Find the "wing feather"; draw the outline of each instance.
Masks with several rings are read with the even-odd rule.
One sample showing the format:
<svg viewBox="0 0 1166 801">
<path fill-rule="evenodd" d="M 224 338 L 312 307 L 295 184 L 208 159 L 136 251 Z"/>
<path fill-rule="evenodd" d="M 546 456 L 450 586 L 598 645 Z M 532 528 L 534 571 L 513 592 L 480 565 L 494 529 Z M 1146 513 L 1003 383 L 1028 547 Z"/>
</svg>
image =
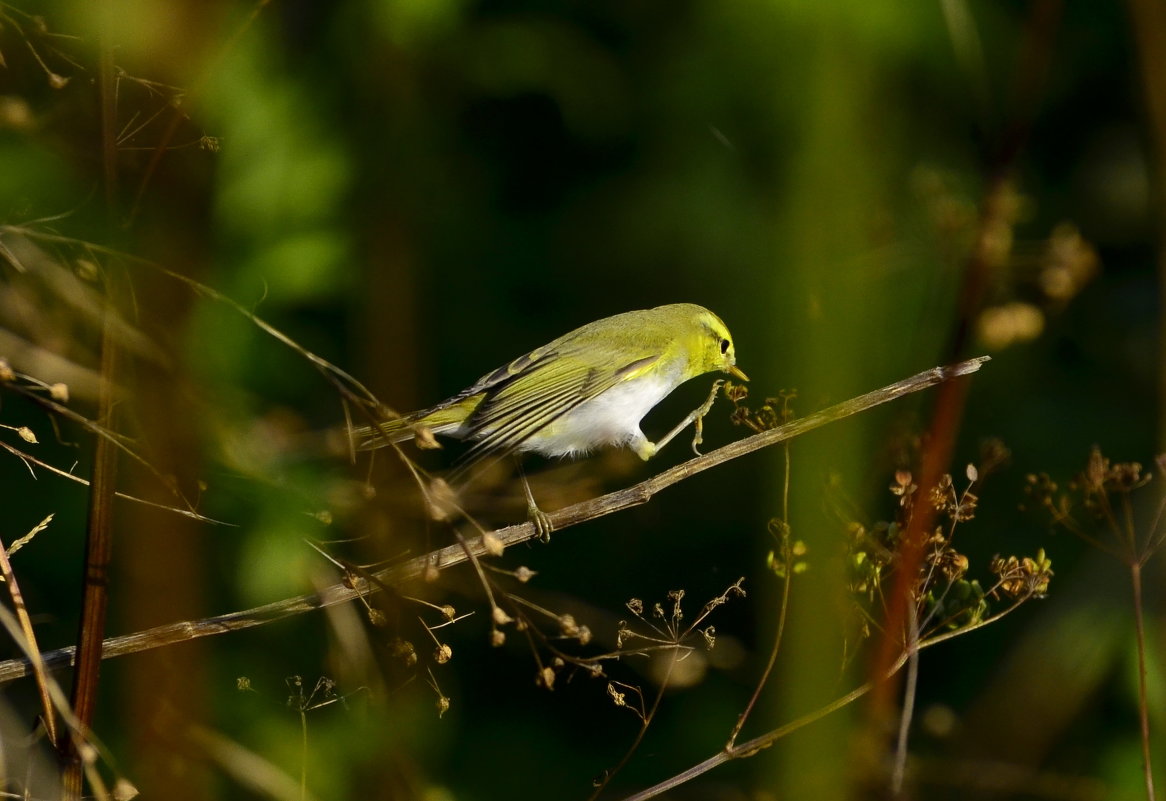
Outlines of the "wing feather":
<svg viewBox="0 0 1166 801">
<path fill-rule="evenodd" d="M 515 450 L 531 437 L 579 405 L 596 397 L 656 361 L 658 356 L 639 358 L 618 369 L 609 371 L 579 363 L 578 359 L 562 358 L 562 352 L 540 354 L 538 359 L 526 360 L 519 372 L 510 375 L 504 380 L 497 380 L 499 371 L 483 378 L 492 385 L 469 421 L 468 439 L 478 440 L 464 458 L 464 466 Z M 525 360 L 521 359 L 511 363 L 510 368 Z"/>
<path fill-rule="evenodd" d="M 528 439 L 586 399 L 573 394 L 569 389 L 564 391 L 558 396 L 541 405 L 532 406 L 500 421 L 499 426 L 482 434 L 463 459 L 466 467 L 483 459 L 500 456 L 517 449 Z"/>
</svg>

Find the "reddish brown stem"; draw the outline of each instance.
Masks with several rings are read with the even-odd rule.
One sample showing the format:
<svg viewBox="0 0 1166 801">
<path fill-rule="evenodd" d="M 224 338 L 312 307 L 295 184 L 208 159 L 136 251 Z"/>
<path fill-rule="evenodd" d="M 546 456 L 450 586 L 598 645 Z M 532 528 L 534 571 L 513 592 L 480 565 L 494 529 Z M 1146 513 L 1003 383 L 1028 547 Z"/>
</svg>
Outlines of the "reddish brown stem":
<svg viewBox="0 0 1166 801">
<path fill-rule="evenodd" d="M 94 716 L 108 601 L 108 575 L 112 552 L 112 527 L 118 450 L 108 438 L 99 437 L 96 442 L 87 527 L 83 592 L 72 696 L 74 714 L 82 729 L 89 729 Z M 116 83 L 112 44 L 106 22 L 102 26 L 98 66 L 104 188 L 111 229 L 116 212 Z M 116 267 L 106 270 L 106 303 L 101 342 L 101 381 L 98 400 L 98 423 L 104 430 L 115 431 L 118 354 L 115 305 L 117 294 Z M 57 744 L 64 761 L 62 776 L 62 798 L 71 801 L 81 798 L 84 770 L 75 738 L 63 734 Z M 112 13 L 112 9 L 104 8 L 105 15 Z"/>
</svg>

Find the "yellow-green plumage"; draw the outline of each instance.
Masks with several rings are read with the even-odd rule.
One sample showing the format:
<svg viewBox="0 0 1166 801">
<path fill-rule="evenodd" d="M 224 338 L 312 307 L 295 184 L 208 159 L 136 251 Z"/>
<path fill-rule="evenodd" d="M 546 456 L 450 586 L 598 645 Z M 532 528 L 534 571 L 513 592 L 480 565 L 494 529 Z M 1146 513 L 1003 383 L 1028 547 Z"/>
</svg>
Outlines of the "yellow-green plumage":
<svg viewBox="0 0 1166 801">
<path fill-rule="evenodd" d="M 647 412 L 684 381 L 711 371 L 721 371 L 746 379 L 737 367 L 733 340 L 723 322 L 711 312 L 696 304 L 674 304 L 616 315 L 584 325 L 480 378 L 475 384 L 433 407 L 357 432 L 364 450 L 412 438 L 418 425 L 439 434 L 474 442 L 467 456 L 468 461 L 518 451 L 533 451 L 549 456 L 577 455 L 605 445 L 628 445 L 646 460 L 658 450 L 640 431 L 639 424 Z"/>
</svg>

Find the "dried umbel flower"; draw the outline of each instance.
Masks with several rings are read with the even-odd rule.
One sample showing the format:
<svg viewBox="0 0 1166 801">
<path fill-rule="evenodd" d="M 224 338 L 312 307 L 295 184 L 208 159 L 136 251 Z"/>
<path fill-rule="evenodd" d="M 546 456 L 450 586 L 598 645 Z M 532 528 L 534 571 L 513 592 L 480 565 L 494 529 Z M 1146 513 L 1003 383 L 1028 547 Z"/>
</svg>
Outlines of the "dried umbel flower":
<svg viewBox="0 0 1166 801">
<path fill-rule="evenodd" d="M 574 638 L 578 636 L 580 629 L 573 616 L 569 614 L 565 614 L 558 617 L 559 629 L 561 636 L 569 638 Z"/>
<path fill-rule="evenodd" d="M 607 694 L 614 704 L 618 707 L 623 707 L 627 706 L 626 698 L 626 694 L 616 689 L 615 685 L 610 682 L 607 685 Z"/>
<path fill-rule="evenodd" d="M 796 398 L 796 391 L 784 391 L 777 397 L 766 398 L 761 407 L 754 411 L 742 403 L 748 396 L 748 387 L 730 382 L 726 382 L 724 392 L 726 396 L 735 406 L 730 418 L 731 422 L 735 425 L 745 426 L 755 432 L 771 430 L 788 421 L 794 416 L 789 402 Z"/>
<path fill-rule="evenodd" d="M 990 564 L 991 571 L 999 577 L 999 591 L 1009 598 L 1034 597 L 1042 597 L 1046 594 L 1052 576 L 1051 561 L 1041 548 L 1035 557 L 994 557 Z"/>
<path fill-rule="evenodd" d="M 904 507 L 909 505 L 914 494 L 918 487 L 913 481 L 911 471 L 899 470 L 895 474 L 895 479 L 889 488 L 892 494 L 900 497 L 900 505 Z"/>
<path fill-rule="evenodd" d="M 929 563 L 935 566 L 948 582 L 953 582 L 963 577 L 969 568 L 969 559 L 965 556 L 949 548 L 929 555 Z"/>
</svg>

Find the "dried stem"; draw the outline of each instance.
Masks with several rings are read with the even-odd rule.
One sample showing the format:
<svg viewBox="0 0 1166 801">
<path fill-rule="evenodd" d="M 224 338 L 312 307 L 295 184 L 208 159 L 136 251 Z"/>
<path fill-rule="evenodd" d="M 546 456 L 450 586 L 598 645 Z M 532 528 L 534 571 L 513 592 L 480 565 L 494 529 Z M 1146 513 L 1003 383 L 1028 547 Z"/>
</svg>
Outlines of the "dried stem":
<svg viewBox="0 0 1166 801">
<path fill-rule="evenodd" d="M 781 646 L 788 614 L 792 582 L 794 573 L 794 557 L 792 547 L 784 547 L 780 550 L 784 557 L 785 567 L 776 629 L 768 660 L 751 697 L 735 724 L 726 743 L 726 751 L 732 750 L 740 733 L 758 701 L 773 671 Z M 791 462 L 790 450 L 787 442 L 783 446 L 784 465 L 782 503 L 782 524 L 785 536 L 788 541 L 789 499 Z"/>
<path fill-rule="evenodd" d="M 82 601 L 72 695 L 73 712 L 84 729 L 90 729 L 94 718 L 108 602 L 108 581 L 112 552 L 113 507 L 116 484 L 118 450 L 109 438 L 99 437 L 96 443 L 87 528 Z M 114 11 L 108 2 L 100 11 L 104 16 L 100 34 L 98 82 L 101 117 L 102 162 L 106 205 L 111 221 L 115 213 L 117 168 L 116 155 L 116 100 L 114 52 L 109 30 L 110 16 Z M 120 265 L 111 265 L 106 269 L 105 284 L 107 300 L 102 323 L 100 384 L 97 423 L 108 432 L 116 429 L 117 394 L 119 357 L 116 317 Z M 67 801 L 81 798 L 84 772 L 75 737 L 64 737 L 55 744 L 63 757 L 62 797 Z"/>
<path fill-rule="evenodd" d="M 1151 758 L 1149 713 L 1148 706 L 1144 619 L 1142 583 L 1142 563 L 1135 559 L 1130 562 L 1133 597 L 1138 664 L 1139 694 L 1139 715 L 1144 777 L 1148 801 L 1154 801 L 1156 796 Z"/>
<path fill-rule="evenodd" d="M 42 717 L 50 742 L 60 743 L 57 725 L 57 718 L 51 697 L 46 669 L 41 660 L 33 626 L 21 593 L 4 544 L 0 541 L 0 572 L 7 587 L 25 644 L 25 650 L 32 658 L 32 668 L 42 710 Z M 41 528 L 49 521 L 46 519 Z"/>
<path fill-rule="evenodd" d="M 21 460 L 28 466 L 35 465 L 57 476 L 80 484 L 87 487 L 91 485 L 90 481 L 49 464 L 4 442 L 0 442 L 0 449 L 7 451 Z M 115 497 L 170 512 L 202 522 L 218 525 L 228 525 L 230 524 L 201 515 L 194 511 L 152 501 L 117 491 Z"/>
<path fill-rule="evenodd" d="M 775 428 L 735 442 L 678 465 L 636 485 L 548 513 L 557 535 L 569 527 L 648 502 L 658 492 L 697 474 L 744 455 L 787 440 L 900 397 L 977 371 L 989 357 L 981 357 L 929 370 Z M 105 641 L 103 658 L 120 656 L 199 638 L 248 628 L 345 602 L 378 590 L 375 583 L 362 579 L 347 586 L 341 582 L 314 594 L 307 594 L 254 608 L 199 620 L 170 624 Z M 375 573 L 376 582 L 393 585 L 417 578 L 430 569 L 446 569 L 465 562 L 469 553 L 481 557 L 491 552 L 480 536 L 464 543 L 457 543 Z M 527 522 L 495 530 L 487 535 L 507 547 L 536 537 L 534 524 Z M 28 675 L 29 665 L 25 659 L 0 661 L 0 684 Z M 51 670 L 72 664 L 73 648 L 45 653 L 45 663 Z"/>
<path fill-rule="evenodd" d="M 918 648 L 912 647 L 909 652 L 904 690 L 903 710 L 900 716 L 899 729 L 892 775 L 892 796 L 901 798 L 906 768 L 910 723 L 913 716 L 918 680 L 919 659 Z M 912 646 L 919 641 L 919 628 L 917 612 L 914 606 L 909 606 L 910 642 Z"/>
<path fill-rule="evenodd" d="M 633 741 L 615 767 L 608 771 L 597 785 L 588 801 L 595 801 L 616 775 L 625 767 L 642 744 L 648 728 L 658 710 L 669 684 L 676 665 L 682 657 L 683 650 L 679 645 L 669 650 L 669 661 L 664 674 L 658 684 L 657 690 L 650 709 L 646 709 L 641 718 L 641 724 Z"/>
<path fill-rule="evenodd" d="M 1023 604 L 1030 596 L 1022 596 L 1007 608 L 996 614 L 957 630 L 945 632 L 919 642 L 917 647 L 904 650 L 890 666 L 888 673 L 867 682 L 843 696 L 803 716 L 748 741 L 724 750 L 668 779 L 642 791 L 626 797 L 621 801 L 645 801 L 680 786 L 713 769 L 732 760 L 751 757 L 792 733 L 831 714 L 864 696 L 877 686 L 885 683 L 905 665 L 913 653 L 969 633 L 996 622 Z"/>
</svg>

